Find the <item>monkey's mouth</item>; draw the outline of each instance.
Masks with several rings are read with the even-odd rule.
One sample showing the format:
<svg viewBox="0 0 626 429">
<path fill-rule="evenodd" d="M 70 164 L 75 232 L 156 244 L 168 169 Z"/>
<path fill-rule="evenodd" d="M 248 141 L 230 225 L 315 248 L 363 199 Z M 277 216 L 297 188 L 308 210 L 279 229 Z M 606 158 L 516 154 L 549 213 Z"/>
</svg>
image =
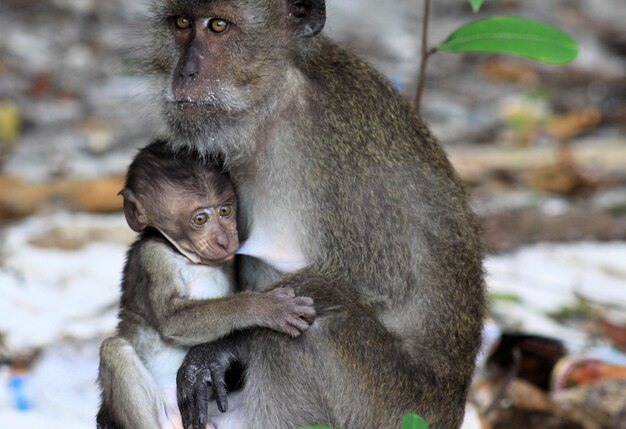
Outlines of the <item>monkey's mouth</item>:
<svg viewBox="0 0 626 429">
<path fill-rule="evenodd" d="M 202 100 L 175 100 L 171 103 L 173 103 L 174 107 L 178 109 L 217 109 L 219 108 L 218 104 L 210 101 Z"/>
<path fill-rule="evenodd" d="M 183 100 L 181 101 L 172 101 L 171 104 L 170 110 L 174 116 L 182 119 L 186 118 L 190 120 L 200 120 L 198 119 L 211 116 L 228 114 L 229 110 L 220 104 L 202 100 L 203 101 L 195 101 Z"/>
<path fill-rule="evenodd" d="M 222 259 L 222 263 L 226 263 L 230 262 L 234 260 L 235 254 L 232 254 Z"/>
<path fill-rule="evenodd" d="M 220 259 L 210 259 L 212 260 L 201 259 L 200 263 L 211 266 L 219 266 L 232 262 L 235 256 L 234 252 L 225 257 Z"/>
<path fill-rule="evenodd" d="M 215 104 L 211 102 L 204 100 L 174 100 L 174 103 L 179 106 L 186 107 L 211 106 Z"/>
<path fill-rule="evenodd" d="M 174 96 L 169 99 L 172 109 L 176 112 L 183 115 L 188 114 L 193 114 L 198 112 L 203 113 L 214 113 L 218 112 L 229 113 L 235 113 L 243 111 L 248 107 L 244 97 L 238 94 L 234 95 L 227 93 L 222 94 L 204 94 L 201 96 Z"/>
</svg>

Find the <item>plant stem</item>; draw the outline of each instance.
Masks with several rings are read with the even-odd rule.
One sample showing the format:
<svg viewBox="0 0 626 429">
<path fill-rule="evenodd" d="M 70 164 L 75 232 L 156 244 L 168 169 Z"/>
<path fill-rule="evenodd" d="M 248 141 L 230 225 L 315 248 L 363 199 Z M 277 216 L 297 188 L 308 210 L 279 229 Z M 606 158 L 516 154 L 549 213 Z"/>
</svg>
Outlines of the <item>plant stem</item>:
<svg viewBox="0 0 626 429">
<path fill-rule="evenodd" d="M 425 83 L 425 75 L 428 58 L 434 53 L 436 52 L 436 48 L 428 49 L 428 36 L 430 12 L 430 0 L 423 0 L 424 7 L 422 21 L 422 51 L 420 63 L 417 89 L 414 104 L 418 114 L 420 110 L 421 100 Z"/>
</svg>

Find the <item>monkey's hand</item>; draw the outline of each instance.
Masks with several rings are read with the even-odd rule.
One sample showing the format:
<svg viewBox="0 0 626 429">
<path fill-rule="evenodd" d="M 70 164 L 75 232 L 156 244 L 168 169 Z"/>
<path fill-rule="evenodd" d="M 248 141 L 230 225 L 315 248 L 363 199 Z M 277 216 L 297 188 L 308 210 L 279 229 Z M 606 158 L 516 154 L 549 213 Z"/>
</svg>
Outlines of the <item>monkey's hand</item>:
<svg viewBox="0 0 626 429">
<path fill-rule="evenodd" d="M 228 408 L 228 403 L 225 374 L 232 361 L 238 358 L 239 352 L 235 338 L 228 337 L 217 341 L 192 347 L 187 354 L 177 374 L 177 399 L 183 422 L 183 428 L 205 429 L 208 423 L 208 409 L 210 398 L 209 388 L 213 390 L 218 408 L 222 412 L 226 412 Z"/>
<path fill-rule="evenodd" d="M 261 324 L 271 329 L 288 334 L 293 337 L 299 337 L 303 331 L 307 330 L 316 317 L 313 300 L 309 297 L 297 296 L 292 288 L 286 287 L 281 287 L 264 293 L 264 297 L 269 300 L 269 307 L 266 312 L 266 316 Z"/>
</svg>

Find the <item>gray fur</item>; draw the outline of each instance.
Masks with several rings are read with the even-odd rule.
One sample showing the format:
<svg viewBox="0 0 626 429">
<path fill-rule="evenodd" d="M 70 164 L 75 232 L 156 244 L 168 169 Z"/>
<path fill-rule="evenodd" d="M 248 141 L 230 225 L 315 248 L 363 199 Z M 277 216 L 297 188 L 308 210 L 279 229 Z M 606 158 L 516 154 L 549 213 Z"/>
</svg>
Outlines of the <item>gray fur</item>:
<svg viewBox="0 0 626 429">
<path fill-rule="evenodd" d="M 285 29 L 286 1 L 235 0 L 202 4 L 209 12 L 223 3 L 240 10 L 240 39 L 228 49 L 229 68 L 214 71 L 232 83 L 252 69 L 258 79 L 244 87 L 246 110 L 235 114 L 219 107 L 205 117 L 184 118 L 165 96 L 162 105 L 174 149 L 187 148 L 223 156 L 238 193 L 240 208 L 239 225 L 244 239 L 258 229 L 304 255 L 308 267 L 284 276 L 244 259 L 240 268 L 241 284 L 255 289 L 287 287 L 314 299 L 318 316 L 311 329 L 295 341 L 266 330 L 254 330 L 239 336 L 241 345 L 221 344 L 196 349 L 186 358 L 196 366 L 223 353 L 246 350 L 237 356 L 247 365 L 246 383 L 231 410 L 215 419 L 221 429 L 294 429 L 307 424 L 330 424 L 337 428 L 397 429 L 405 411 L 423 415 L 433 429 L 460 427 L 480 337 L 485 305 L 482 254 L 477 225 L 464 191 L 444 153 L 420 117 L 379 73 L 322 35 L 304 39 Z M 172 45 L 168 32 L 161 28 L 153 45 L 161 48 L 151 59 L 164 67 L 156 74 L 165 95 L 170 89 L 173 68 L 185 49 Z M 194 387 L 182 385 L 178 391 L 188 392 Z"/>
</svg>

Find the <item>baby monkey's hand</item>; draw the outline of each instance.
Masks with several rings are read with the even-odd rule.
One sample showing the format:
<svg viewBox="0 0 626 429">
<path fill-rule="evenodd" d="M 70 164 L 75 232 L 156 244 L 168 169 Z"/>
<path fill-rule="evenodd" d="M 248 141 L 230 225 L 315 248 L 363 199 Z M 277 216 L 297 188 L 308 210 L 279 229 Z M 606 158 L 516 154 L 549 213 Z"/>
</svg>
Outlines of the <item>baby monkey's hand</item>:
<svg viewBox="0 0 626 429">
<path fill-rule="evenodd" d="M 313 299 L 308 297 L 296 296 L 295 292 L 292 288 L 286 287 L 282 287 L 264 293 L 264 298 L 268 300 L 266 317 L 262 325 L 274 330 L 285 333 L 293 337 L 297 337 L 312 324 L 316 316 Z"/>
</svg>

